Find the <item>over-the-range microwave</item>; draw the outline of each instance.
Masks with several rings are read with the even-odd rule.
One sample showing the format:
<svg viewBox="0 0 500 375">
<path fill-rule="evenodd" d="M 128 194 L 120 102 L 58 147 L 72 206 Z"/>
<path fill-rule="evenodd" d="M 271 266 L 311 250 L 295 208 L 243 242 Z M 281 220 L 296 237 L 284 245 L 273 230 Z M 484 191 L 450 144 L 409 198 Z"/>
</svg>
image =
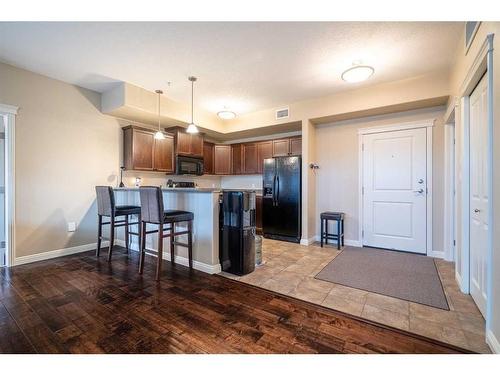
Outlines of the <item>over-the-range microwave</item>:
<svg viewBox="0 0 500 375">
<path fill-rule="evenodd" d="M 176 175 L 203 175 L 204 171 L 204 163 L 203 158 L 199 158 L 183 156 L 178 155 L 176 161 Z"/>
</svg>

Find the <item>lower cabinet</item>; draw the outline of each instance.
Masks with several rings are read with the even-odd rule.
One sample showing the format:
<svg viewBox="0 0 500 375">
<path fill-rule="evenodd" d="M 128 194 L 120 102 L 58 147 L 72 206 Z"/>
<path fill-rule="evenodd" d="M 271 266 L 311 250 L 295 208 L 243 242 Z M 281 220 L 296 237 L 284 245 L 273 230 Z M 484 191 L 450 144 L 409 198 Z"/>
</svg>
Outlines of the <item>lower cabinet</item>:
<svg viewBox="0 0 500 375">
<path fill-rule="evenodd" d="M 256 233 L 260 235 L 263 233 L 262 218 L 262 195 L 256 195 Z"/>
</svg>

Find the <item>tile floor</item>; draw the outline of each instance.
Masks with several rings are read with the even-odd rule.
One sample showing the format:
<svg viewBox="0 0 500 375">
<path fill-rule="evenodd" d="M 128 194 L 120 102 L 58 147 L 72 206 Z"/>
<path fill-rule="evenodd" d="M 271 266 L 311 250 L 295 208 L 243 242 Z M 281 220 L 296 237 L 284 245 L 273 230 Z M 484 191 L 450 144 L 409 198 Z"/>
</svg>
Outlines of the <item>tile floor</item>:
<svg viewBox="0 0 500 375">
<path fill-rule="evenodd" d="M 450 308 L 450 312 L 423 305 L 315 279 L 317 273 L 340 253 L 335 247 L 329 246 L 322 248 L 317 244 L 306 246 L 284 242 L 263 239 L 263 264 L 250 274 L 240 277 L 222 272 L 224 276 L 304 300 L 347 313 L 442 341 L 482 353 L 491 353 L 485 341 L 485 321 L 469 295 L 465 295 L 460 292 L 454 278 L 454 268 L 452 263 L 437 259 L 436 262 Z"/>
</svg>

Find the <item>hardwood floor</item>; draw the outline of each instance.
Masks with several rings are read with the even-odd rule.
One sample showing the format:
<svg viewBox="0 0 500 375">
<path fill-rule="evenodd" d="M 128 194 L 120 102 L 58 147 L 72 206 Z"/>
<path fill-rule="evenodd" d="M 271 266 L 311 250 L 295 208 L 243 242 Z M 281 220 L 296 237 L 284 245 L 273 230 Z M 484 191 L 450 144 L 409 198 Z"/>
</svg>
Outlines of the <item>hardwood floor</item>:
<svg viewBox="0 0 500 375">
<path fill-rule="evenodd" d="M 463 349 L 369 322 L 332 310 L 221 277 L 190 270 L 185 267 L 165 262 L 161 283 L 154 282 L 154 258 L 148 258 L 142 278 L 137 272 L 137 255 L 126 256 L 123 248 L 114 251 L 112 263 L 108 264 L 103 256 L 98 260 L 91 252 L 0 270 L 0 353 L 464 353 Z"/>
</svg>

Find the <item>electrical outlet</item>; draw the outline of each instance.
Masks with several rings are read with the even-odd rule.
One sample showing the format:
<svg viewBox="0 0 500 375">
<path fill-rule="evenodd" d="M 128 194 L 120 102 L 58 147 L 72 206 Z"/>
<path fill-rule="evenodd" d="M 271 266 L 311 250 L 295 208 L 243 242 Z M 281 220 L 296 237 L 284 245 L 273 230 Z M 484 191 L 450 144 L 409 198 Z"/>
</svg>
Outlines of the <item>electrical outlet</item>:
<svg viewBox="0 0 500 375">
<path fill-rule="evenodd" d="M 76 230 L 76 226 L 77 228 L 76 222 L 68 222 L 68 232 L 75 232 Z"/>
</svg>

